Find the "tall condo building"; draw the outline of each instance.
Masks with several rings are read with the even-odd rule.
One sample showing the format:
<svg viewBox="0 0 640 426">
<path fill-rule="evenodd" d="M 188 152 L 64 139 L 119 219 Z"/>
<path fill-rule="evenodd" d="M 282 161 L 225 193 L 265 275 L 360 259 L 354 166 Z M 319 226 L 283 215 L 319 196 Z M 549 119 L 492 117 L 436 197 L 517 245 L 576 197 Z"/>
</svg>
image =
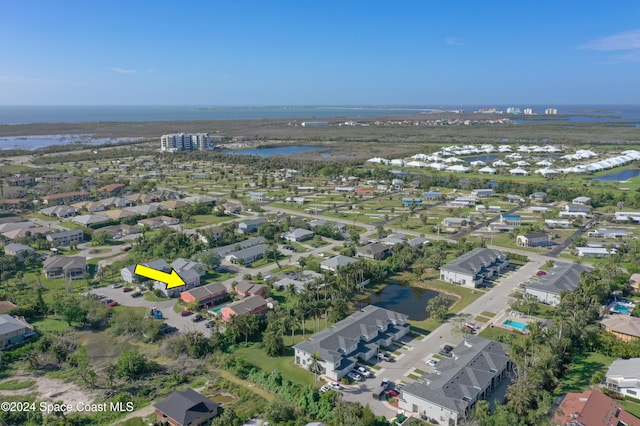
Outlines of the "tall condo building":
<svg viewBox="0 0 640 426">
<path fill-rule="evenodd" d="M 186 150 L 200 150 L 202 151 L 212 149 L 210 138 L 208 133 L 201 133 L 193 134 L 178 133 L 174 134 L 162 135 L 161 140 L 161 151 L 166 152 L 172 152 Z"/>
<path fill-rule="evenodd" d="M 548 108 L 546 109 L 545 110 L 545 115 L 557 115 L 558 113 L 557 109 L 555 108 Z"/>
</svg>

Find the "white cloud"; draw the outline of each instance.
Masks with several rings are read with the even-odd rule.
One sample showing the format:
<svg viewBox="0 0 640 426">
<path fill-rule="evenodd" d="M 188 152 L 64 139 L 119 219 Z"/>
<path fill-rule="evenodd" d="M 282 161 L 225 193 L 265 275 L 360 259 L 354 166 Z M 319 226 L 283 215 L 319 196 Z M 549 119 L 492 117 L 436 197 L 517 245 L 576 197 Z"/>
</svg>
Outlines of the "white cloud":
<svg viewBox="0 0 640 426">
<path fill-rule="evenodd" d="M 119 74 L 132 74 L 137 73 L 137 70 L 120 68 L 116 67 L 111 67 L 110 69 L 115 72 Z"/>
<path fill-rule="evenodd" d="M 619 33 L 593 40 L 581 46 L 583 49 L 604 51 L 633 50 L 640 49 L 640 29 L 634 30 Z"/>
<path fill-rule="evenodd" d="M 456 37 L 447 37 L 445 40 L 446 44 L 456 46 L 462 46 L 463 44 L 463 42 Z"/>
</svg>

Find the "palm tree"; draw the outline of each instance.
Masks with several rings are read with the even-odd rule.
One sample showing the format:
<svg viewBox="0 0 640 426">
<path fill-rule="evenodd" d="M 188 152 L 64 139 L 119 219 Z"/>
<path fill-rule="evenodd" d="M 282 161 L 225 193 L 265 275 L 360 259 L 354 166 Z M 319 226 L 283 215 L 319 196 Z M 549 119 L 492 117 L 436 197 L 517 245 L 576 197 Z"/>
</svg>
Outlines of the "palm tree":
<svg viewBox="0 0 640 426">
<path fill-rule="evenodd" d="M 320 357 L 318 352 L 316 352 L 312 355 L 311 360 L 311 362 L 309 366 L 310 371 L 314 373 L 315 377 L 315 381 L 317 381 L 318 375 L 320 373 L 322 373 L 322 366 L 320 363 L 321 358 Z"/>
</svg>

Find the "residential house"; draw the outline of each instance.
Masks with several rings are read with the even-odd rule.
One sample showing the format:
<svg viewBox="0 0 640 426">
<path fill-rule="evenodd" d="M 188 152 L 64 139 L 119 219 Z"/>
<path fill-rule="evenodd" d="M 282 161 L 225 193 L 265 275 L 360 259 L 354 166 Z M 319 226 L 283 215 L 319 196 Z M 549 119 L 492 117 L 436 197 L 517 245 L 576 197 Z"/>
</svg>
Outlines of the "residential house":
<svg viewBox="0 0 640 426">
<path fill-rule="evenodd" d="M 169 297 L 171 298 L 180 296 L 180 293 L 199 286 L 201 282 L 199 273 L 193 269 L 188 269 L 184 270 L 175 270 L 185 283 L 185 284 L 181 286 L 171 288 L 167 288 L 167 283 L 159 281 L 154 281 L 153 285 L 154 289 L 158 289 L 165 297 Z"/>
<path fill-rule="evenodd" d="M 319 372 L 333 380 L 339 380 L 353 370 L 359 360 L 372 362 L 377 359 L 379 348 L 389 347 L 408 333 L 410 328 L 406 315 L 372 305 L 368 305 L 359 311 L 336 323 L 332 328 L 328 328 L 310 337 L 309 341 L 304 341 L 294 345 L 295 357 L 295 364 L 308 370 L 312 365 L 312 359 L 316 353 L 319 357 Z"/>
<path fill-rule="evenodd" d="M 109 221 L 108 217 L 97 215 L 80 215 L 72 218 L 71 220 L 72 222 L 82 226 L 88 227 L 95 224 Z"/>
<path fill-rule="evenodd" d="M 376 260 L 380 260 L 384 258 L 391 253 L 390 246 L 378 243 L 371 243 L 357 248 L 356 249 L 356 256 Z"/>
<path fill-rule="evenodd" d="M 546 219 L 545 221 L 545 225 L 550 229 L 558 228 L 565 229 L 573 227 L 573 225 L 571 221 L 567 220 L 562 220 Z"/>
<path fill-rule="evenodd" d="M 418 198 L 403 198 L 402 200 L 402 204 L 404 207 L 421 206 L 422 204 L 422 199 Z"/>
<path fill-rule="evenodd" d="M 84 232 L 80 229 L 71 229 L 73 230 L 64 231 L 53 233 L 46 235 L 46 239 L 54 246 L 66 246 L 75 245 L 79 243 L 83 240 L 84 236 Z"/>
<path fill-rule="evenodd" d="M 223 246 L 217 247 L 206 252 L 212 251 L 217 254 L 220 259 L 224 258 L 230 253 L 251 247 L 261 244 L 266 243 L 266 239 L 263 237 L 253 237 L 246 240 L 238 242 Z"/>
<path fill-rule="evenodd" d="M 436 191 L 427 191 L 422 194 L 423 199 L 430 201 L 437 200 L 439 200 L 443 198 L 443 196 L 442 192 Z"/>
<path fill-rule="evenodd" d="M 50 233 L 51 229 L 47 227 L 25 227 L 23 228 L 17 228 L 3 232 L 1 233 L 3 240 L 8 241 L 14 241 L 19 238 L 26 238 L 26 237 Z"/>
<path fill-rule="evenodd" d="M 121 269 L 121 279 L 126 282 L 131 283 L 138 281 L 146 280 L 147 278 L 135 274 L 136 265 L 130 265 Z M 163 259 L 157 259 L 152 261 L 143 263 L 141 264 L 153 269 L 159 270 L 167 273 L 171 272 L 171 266 Z"/>
<path fill-rule="evenodd" d="M 163 226 L 169 226 L 176 225 L 180 223 L 180 219 L 168 216 L 163 215 L 140 220 L 136 223 L 140 226 L 147 226 L 153 229 L 157 229 Z"/>
<path fill-rule="evenodd" d="M 488 227 L 488 231 L 492 232 L 505 233 L 513 233 L 517 230 L 515 225 L 505 225 L 497 223 L 490 223 Z"/>
<path fill-rule="evenodd" d="M 131 210 L 123 209 L 114 209 L 112 210 L 107 210 L 97 213 L 97 214 L 113 219 L 117 220 L 136 216 L 139 214 Z"/>
<path fill-rule="evenodd" d="M 611 315 L 606 317 L 600 321 L 601 326 L 607 331 L 613 334 L 620 339 L 626 342 L 634 341 L 640 339 L 640 318 L 635 317 L 628 315 L 621 315 L 617 314 L 615 315 Z"/>
<path fill-rule="evenodd" d="M 407 239 L 408 237 L 405 235 L 401 233 L 395 233 L 397 234 L 392 234 L 386 237 L 382 238 L 379 242 L 381 244 L 389 246 L 395 246 L 395 245 L 404 243 Z"/>
<path fill-rule="evenodd" d="M 282 238 L 288 241 L 294 242 L 298 242 L 307 240 L 313 238 L 315 232 L 300 228 L 294 228 L 289 231 L 282 234 Z"/>
<path fill-rule="evenodd" d="M 102 204 L 98 202 L 90 201 L 83 201 L 76 203 L 72 204 L 72 208 L 73 207 L 78 210 L 85 210 L 91 213 L 99 212 L 105 210 L 105 206 Z"/>
<path fill-rule="evenodd" d="M 465 217 L 464 218 L 456 217 L 447 217 L 442 220 L 442 225 L 447 228 L 458 228 L 466 226 L 469 224 L 469 219 Z"/>
<path fill-rule="evenodd" d="M 358 260 L 347 256 L 338 255 L 338 256 L 333 257 L 324 261 L 320 263 L 320 269 L 329 271 L 333 272 L 337 272 L 341 268 L 347 265 L 358 262 Z"/>
<path fill-rule="evenodd" d="M 440 279 L 451 283 L 458 284 L 468 287 L 477 287 L 483 284 L 486 279 L 490 279 L 497 276 L 508 267 L 509 263 L 506 254 L 500 251 L 486 248 L 476 248 L 471 251 L 466 253 L 450 262 L 440 268 Z"/>
<path fill-rule="evenodd" d="M 631 358 L 629 359 L 617 359 L 611 364 L 606 374 L 606 388 L 614 392 L 637 399 L 640 395 L 640 358 Z"/>
<path fill-rule="evenodd" d="M 249 197 L 251 201 L 264 202 L 266 199 L 266 194 L 263 192 L 249 192 Z"/>
<path fill-rule="evenodd" d="M 505 197 L 506 200 L 511 203 L 523 204 L 525 203 L 525 199 L 522 197 L 517 195 L 511 194 L 507 194 Z"/>
<path fill-rule="evenodd" d="M 128 211 L 133 212 L 139 215 L 150 215 L 154 213 L 159 210 L 163 210 L 163 206 L 159 203 L 152 203 L 150 204 L 145 204 L 125 207 L 124 210 Z"/>
<path fill-rule="evenodd" d="M 81 201 L 89 200 L 91 195 L 87 192 L 83 191 L 77 191 L 71 192 L 57 194 L 47 195 L 42 197 L 42 203 L 48 205 L 65 204 L 69 204 Z"/>
<path fill-rule="evenodd" d="M 284 290 L 292 286 L 294 287 L 294 292 L 297 293 L 304 291 L 306 288 L 306 282 L 293 279 L 286 277 L 273 283 L 274 288 Z"/>
<path fill-rule="evenodd" d="M 530 206 L 528 209 L 529 212 L 535 214 L 544 214 L 549 212 L 549 208 L 545 206 Z"/>
<path fill-rule="evenodd" d="M 116 183 L 112 183 L 114 184 L 109 184 L 96 189 L 97 193 L 101 196 L 112 197 L 119 195 L 122 191 L 125 186 L 124 184 Z"/>
<path fill-rule="evenodd" d="M 175 426 L 201 426 L 210 425 L 212 421 L 218 414 L 219 404 L 189 388 L 182 390 L 177 390 L 171 393 L 168 397 L 152 406 L 155 408 L 156 420 L 160 425 Z"/>
<path fill-rule="evenodd" d="M 341 186 L 339 187 L 335 187 L 335 192 L 342 193 L 348 193 L 355 192 L 355 188 L 353 187 L 349 187 Z"/>
<path fill-rule="evenodd" d="M 548 194 L 544 192 L 534 192 L 529 196 L 530 200 L 534 201 L 543 202 L 547 200 Z"/>
<path fill-rule="evenodd" d="M 623 239 L 628 238 L 629 234 L 626 230 L 620 229 L 598 229 L 587 233 L 589 234 L 586 235 L 590 238 L 616 239 Z"/>
<path fill-rule="evenodd" d="M 503 224 L 519 226 L 522 222 L 522 218 L 520 215 L 506 214 L 501 214 L 500 217 L 500 222 Z"/>
<path fill-rule="evenodd" d="M 4 246 L 4 251 L 5 255 L 12 256 L 16 257 L 17 262 L 23 262 L 26 256 L 36 253 L 34 249 L 27 245 L 15 243 L 11 243 Z"/>
<path fill-rule="evenodd" d="M 110 197 L 98 201 L 98 203 L 106 207 L 112 207 L 121 208 L 133 206 L 134 202 L 127 198 L 121 197 Z"/>
<path fill-rule="evenodd" d="M 590 272 L 591 268 L 581 265 L 565 263 L 556 263 L 553 268 L 547 271 L 546 275 L 540 276 L 526 284 L 524 288 L 525 293 L 535 297 L 541 302 L 552 306 L 556 306 L 560 303 L 561 295 L 566 292 L 572 292 L 576 290 L 580 283 L 580 279 L 583 272 Z"/>
<path fill-rule="evenodd" d="M 231 317 L 235 315 L 244 315 L 248 314 L 264 316 L 268 308 L 266 300 L 262 297 L 257 295 L 253 295 L 242 299 L 225 306 L 222 308 L 220 313 L 222 322 L 226 322 L 230 321 Z"/>
<path fill-rule="evenodd" d="M 265 285 L 252 282 L 248 281 L 241 281 L 236 285 L 234 290 L 238 296 L 244 298 L 255 295 L 264 296 L 266 292 L 267 286 Z"/>
<path fill-rule="evenodd" d="M 238 224 L 238 232 L 245 235 L 247 234 L 256 232 L 260 226 L 266 222 L 266 218 L 257 218 L 243 221 Z"/>
<path fill-rule="evenodd" d="M 35 336 L 34 327 L 27 322 L 23 317 L 16 317 L 6 314 L 2 314 L 0 317 L 0 349 L 7 349 L 29 341 L 31 337 Z"/>
<path fill-rule="evenodd" d="M 253 246 L 244 249 L 229 253 L 225 257 L 226 260 L 233 263 L 241 264 L 246 266 L 264 257 L 264 255 L 267 250 L 269 246 L 266 244 L 261 244 Z"/>
<path fill-rule="evenodd" d="M 494 190 L 492 189 L 475 189 L 471 191 L 471 194 L 476 197 L 483 198 L 490 197 L 494 195 Z"/>
<path fill-rule="evenodd" d="M 407 244 L 412 247 L 416 247 L 424 245 L 429 245 L 430 241 L 423 237 L 417 237 L 407 241 Z"/>
<path fill-rule="evenodd" d="M 77 210 L 75 207 L 67 206 L 54 206 L 45 208 L 39 210 L 39 213 L 49 216 L 54 216 L 60 218 L 65 218 L 74 216 L 77 214 Z"/>
<path fill-rule="evenodd" d="M 180 297 L 183 302 L 187 304 L 198 300 L 198 306 L 201 307 L 207 308 L 218 305 L 224 301 L 228 301 L 230 297 L 226 287 L 222 283 L 216 282 L 188 290 L 181 293 Z"/>
<path fill-rule="evenodd" d="M 243 209 L 243 205 L 239 203 L 229 202 L 227 202 L 223 204 L 223 206 L 225 214 L 239 214 Z"/>
<path fill-rule="evenodd" d="M 582 206 L 590 205 L 591 203 L 591 198 L 589 197 L 583 196 L 579 196 L 581 197 L 577 197 L 572 200 L 572 204 L 577 205 L 584 205 Z"/>
<path fill-rule="evenodd" d="M 87 265 L 86 258 L 81 256 L 51 256 L 44 261 L 43 266 L 46 278 L 64 278 L 68 280 L 73 279 L 80 279 L 84 277 L 87 272 Z"/>
<path fill-rule="evenodd" d="M 122 224 L 121 225 L 117 225 L 107 226 L 99 229 L 101 231 L 107 232 L 113 239 L 120 239 L 128 235 L 138 234 L 142 232 L 140 228 L 130 225 Z"/>
<path fill-rule="evenodd" d="M 206 274 L 207 266 L 203 263 L 198 262 L 187 259 L 181 258 L 177 258 L 173 263 L 172 261 L 171 267 L 177 271 L 181 271 L 192 270 L 196 272 L 200 277 L 204 276 Z"/>
<path fill-rule="evenodd" d="M 148 194 L 138 193 L 133 193 L 135 194 L 131 194 L 125 195 L 126 198 L 134 202 L 139 203 L 145 203 L 158 202 L 159 198 L 156 196 Z"/>
<path fill-rule="evenodd" d="M 605 258 L 617 253 L 617 251 L 615 248 L 599 247 L 576 247 L 575 252 L 578 257 L 586 257 L 601 258 Z"/>
<path fill-rule="evenodd" d="M 510 381 L 514 363 L 509 356 L 507 347 L 500 343 L 477 336 L 470 335 L 452 351 L 452 358 L 443 359 L 438 362 L 435 373 L 424 373 L 419 380 L 405 386 L 399 399 L 399 408 L 433 420 L 439 424 L 454 426 L 461 424 L 474 409 L 478 401 L 483 400 L 493 401 L 498 396 L 502 381 Z"/>
<path fill-rule="evenodd" d="M 168 210 L 174 210 L 186 207 L 188 204 L 187 202 L 182 200 L 176 199 L 172 199 L 168 200 L 160 201 L 160 205 L 164 208 Z"/>
<path fill-rule="evenodd" d="M 565 212 L 572 213 L 584 213 L 585 215 L 591 212 L 591 206 L 587 205 L 577 204 L 568 204 L 563 207 L 563 211 Z"/>
<path fill-rule="evenodd" d="M 553 424 L 558 424 L 562 426 L 640 426 L 640 419 L 627 412 L 622 404 L 604 394 L 597 388 L 578 393 L 570 392 L 564 396 L 553 419 Z"/>
<path fill-rule="evenodd" d="M 551 244 L 548 233 L 543 232 L 539 232 L 535 233 L 530 233 L 522 235 L 518 235 L 516 241 L 516 245 L 524 247 L 534 247 L 547 246 Z"/>
</svg>

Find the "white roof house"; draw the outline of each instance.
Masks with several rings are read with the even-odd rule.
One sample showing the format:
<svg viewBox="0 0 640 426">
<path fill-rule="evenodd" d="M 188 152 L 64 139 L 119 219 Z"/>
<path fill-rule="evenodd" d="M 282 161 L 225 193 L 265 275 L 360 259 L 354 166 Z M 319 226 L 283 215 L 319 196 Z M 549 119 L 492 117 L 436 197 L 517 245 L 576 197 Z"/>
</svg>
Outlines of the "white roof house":
<svg viewBox="0 0 640 426">
<path fill-rule="evenodd" d="M 516 168 L 508 170 L 511 175 L 516 175 L 525 176 L 529 175 L 529 172 L 519 167 Z"/>
</svg>

